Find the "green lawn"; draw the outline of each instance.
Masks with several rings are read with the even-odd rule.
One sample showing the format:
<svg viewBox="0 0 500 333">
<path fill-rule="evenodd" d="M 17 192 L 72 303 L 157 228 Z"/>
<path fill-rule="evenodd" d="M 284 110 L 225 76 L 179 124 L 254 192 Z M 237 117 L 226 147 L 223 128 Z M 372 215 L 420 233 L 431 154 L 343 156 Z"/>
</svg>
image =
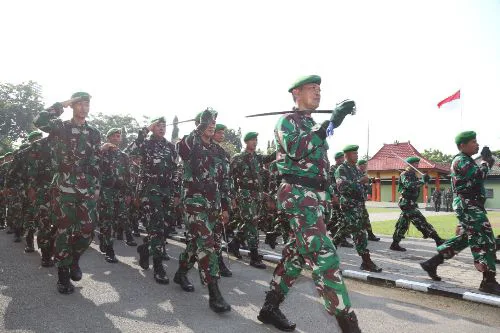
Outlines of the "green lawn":
<svg viewBox="0 0 500 333">
<path fill-rule="evenodd" d="M 373 207 L 367 207 L 368 212 L 371 213 L 387 213 L 396 212 L 400 212 L 400 209 L 398 208 L 391 208 Z"/>
<path fill-rule="evenodd" d="M 435 216 L 427 217 L 427 221 L 434 226 L 439 235 L 443 238 L 449 238 L 455 235 L 455 229 L 458 221 L 455 215 L 449 215 L 445 216 Z M 372 222 L 372 227 L 375 234 L 386 235 L 392 235 L 394 231 L 396 220 L 390 220 L 388 221 Z M 488 216 L 493 227 L 495 236 L 496 235 L 500 234 L 500 212 L 489 212 Z M 422 238 L 422 235 L 411 223 L 407 236 L 411 237 Z"/>
</svg>

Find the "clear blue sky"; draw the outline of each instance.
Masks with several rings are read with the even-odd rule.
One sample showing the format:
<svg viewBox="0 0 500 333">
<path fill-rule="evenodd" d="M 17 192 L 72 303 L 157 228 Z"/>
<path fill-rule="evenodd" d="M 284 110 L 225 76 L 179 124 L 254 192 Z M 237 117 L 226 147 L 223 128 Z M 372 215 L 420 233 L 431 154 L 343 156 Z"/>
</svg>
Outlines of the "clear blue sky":
<svg viewBox="0 0 500 333">
<path fill-rule="evenodd" d="M 317 73 L 323 77 L 321 108 L 331 108 L 343 98 L 352 98 L 358 102 L 358 114 L 346 120 L 330 140 L 331 155 L 347 143 L 358 143 L 364 153 L 367 148 L 367 125 L 370 124 L 370 152 L 372 156 L 384 143 L 409 140 L 420 150 L 433 147 L 454 154 L 453 138 L 462 128 L 478 130 L 480 143 L 489 144 L 492 149 L 500 149 L 500 133 L 498 129 L 500 106 L 500 1 L 295 1 L 280 1 L 7 1 L 2 3 L 3 18 L 0 25 L 4 47 L 0 55 L 0 80 L 15 83 L 32 79 L 42 84 L 46 105 L 68 98 L 73 91 L 88 90 L 93 96 L 91 112 L 129 113 L 140 119 L 142 115 L 190 118 L 209 105 L 220 111 L 219 121 L 231 127 L 242 127 L 243 132 L 252 130 L 260 132 L 261 148 L 271 139 L 276 117 L 245 119 L 246 114 L 291 109 L 292 99 L 286 88 L 300 75 Z M 436 103 L 462 88 L 463 116 L 461 127 L 459 110 L 437 110 Z M 181 126 L 181 134 L 190 131 L 192 124 Z"/>
</svg>

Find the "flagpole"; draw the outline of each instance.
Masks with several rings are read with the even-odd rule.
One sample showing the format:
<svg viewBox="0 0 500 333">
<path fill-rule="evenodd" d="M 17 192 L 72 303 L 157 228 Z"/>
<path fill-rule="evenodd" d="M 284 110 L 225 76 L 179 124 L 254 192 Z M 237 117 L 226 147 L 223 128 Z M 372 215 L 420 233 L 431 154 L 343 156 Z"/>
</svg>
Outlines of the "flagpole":
<svg viewBox="0 0 500 333">
<path fill-rule="evenodd" d="M 462 91 L 460 88 L 460 127 L 463 132 L 463 102 L 462 95 Z"/>
</svg>

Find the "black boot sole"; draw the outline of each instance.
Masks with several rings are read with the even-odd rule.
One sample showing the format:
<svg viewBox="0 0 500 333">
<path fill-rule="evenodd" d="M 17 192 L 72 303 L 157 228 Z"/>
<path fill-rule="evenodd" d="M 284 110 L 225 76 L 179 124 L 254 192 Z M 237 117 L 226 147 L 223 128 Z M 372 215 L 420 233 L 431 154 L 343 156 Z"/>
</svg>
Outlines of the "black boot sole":
<svg viewBox="0 0 500 333">
<path fill-rule="evenodd" d="M 187 292 L 194 292 L 194 287 L 193 285 L 187 286 L 183 286 L 180 280 L 177 275 L 175 275 L 173 280 L 174 282 L 175 283 L 181 286 L 182 290 L 186 291 Z"/>
<path fill-rule="evenodd" d="M 423 263 L 420 263 L 421 268 L 424 270 L 433 281 L 440 281 L 442 280 L 440 276 L 437 275 L 437 273 L 431 272 L 430 273 L 430 269 Z"/>
<path fill-rule="evenodd" d="M 209 304 L 210 309 L 216 313 L 223 313 L 231 311 L 231 307 L 230 306 L 226 307 L 218 307 L 211 304 Z"/>
<path fill-rule="evenodd" d="M 278 329 L 282 331 L 290 332 L 295 330 L 296 325 L 293 325 L 293 327 L 282 327 L 274 323 L 272 319 L 269 319 L 259 314 L 257 317 L 258 320 L 265 324 L 269 324 L 272 325 Z"/>
</svg>

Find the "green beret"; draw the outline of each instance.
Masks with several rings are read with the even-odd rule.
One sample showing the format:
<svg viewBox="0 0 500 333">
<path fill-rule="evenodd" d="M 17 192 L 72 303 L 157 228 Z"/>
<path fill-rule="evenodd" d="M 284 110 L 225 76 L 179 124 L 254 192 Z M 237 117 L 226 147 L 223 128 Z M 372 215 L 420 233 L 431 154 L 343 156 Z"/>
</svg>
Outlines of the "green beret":
<svg viewBox="0 0 500 333">
<path fill-rule="evenodd" d="M 342 152 L 338 152 L 336 154 L 335 152 L 334 158 L 336 159 L 340 159 L 338 158 L 344 157 L 344 153 Z"/>
<path fill-rule="evenodd" d="M 29 133 L 28 138 L 27 136 L 28 140 L 28 141 L 32 142 L 33 141 L 37 138 L 43 136 L 42 132 L 38 131 L 31 131 L 33 132 Z"/>
<path fill-rule="evenodd" d="M 200 112 L 195 116 L 195 123 L 200 123 L 201 121 L 201 116 L 203 112 L 204 111 Z"/>
<path fill-rule="evenodd" d="M 245 134 L 244 138 L 244 142 L 246 142 L 252 139 L 257 137 L 258 135 L 258 133 L 256 132 L 249 132 Z"/>
<path fill-rule="evenodd" d="M 366 165 L 367 163 L 367 161 L 363 159 L 357 161 L 357 165 Z"/>
<path fill-rule="evenodd" d="M 455 143 L 458 145 L 467 143 L 471 140 L 476 139 L 476 132 L 472 131 L 466 131 L 459 133 L 455 138 Z"/>
<path fill-rule="evenodd" d="M 227 128 L 225 125 L 221 124 L 217 123 L 219 124 L 216 124 L 215 129 L 215 131 L 224 130 Z"/>
<path fill-rule="evenodd" d="M 309 76 L 305 76 L 301 77 L 294 82 L 289 89 L 288 92 L 292 92 L 293 89 L 300 87 L 306 84 L 312 83 L 321 84 L 321 77 L 317 75 L 307 75 Z"/>
<path fill-rule="evenodd" d="M 354 151 L 358 151 L 359 147 L 358 145 L 348 145 L 343 148 L 343 153 L 351 152 Z"/>
<path fill-rule="evenodd" d="M 150 124 L 157 123 L 157 122 L 162 123 L 166 123 L 166 121 L 164 117 L 163 116 L 161 117 L 156 118 L 152 120 L 151 120 Z"/>
<path fill-rule="evenodd" d="M 75 98 L 79 98 L 85 101 L 89 101 L 91 97 L 91 95 L 85 92 L 75 92 L 71 97 L 71 99 Z"/>
<path fill-rule="evenodd" d="M 4 156 L 4 158 L 8 157 L 13 155 L 13 153 L 11 152 L 7 152 Z"/>
<path fill-rule="evenodd" d="M 411 156 L 407 158 L 406 161 L 408 163 L 413 164 L 411 163 L 416 163 L 420 161 L 420 158 L 415 156 Z"/>
<path fill-rule="evenodd" d="M 112 128 L 107 132 L 106 136 L 107 138 L 112 135 L 116 133 L 120 133 L 121 135 L 121 129 L 119 128 Z"/>
</svg>

